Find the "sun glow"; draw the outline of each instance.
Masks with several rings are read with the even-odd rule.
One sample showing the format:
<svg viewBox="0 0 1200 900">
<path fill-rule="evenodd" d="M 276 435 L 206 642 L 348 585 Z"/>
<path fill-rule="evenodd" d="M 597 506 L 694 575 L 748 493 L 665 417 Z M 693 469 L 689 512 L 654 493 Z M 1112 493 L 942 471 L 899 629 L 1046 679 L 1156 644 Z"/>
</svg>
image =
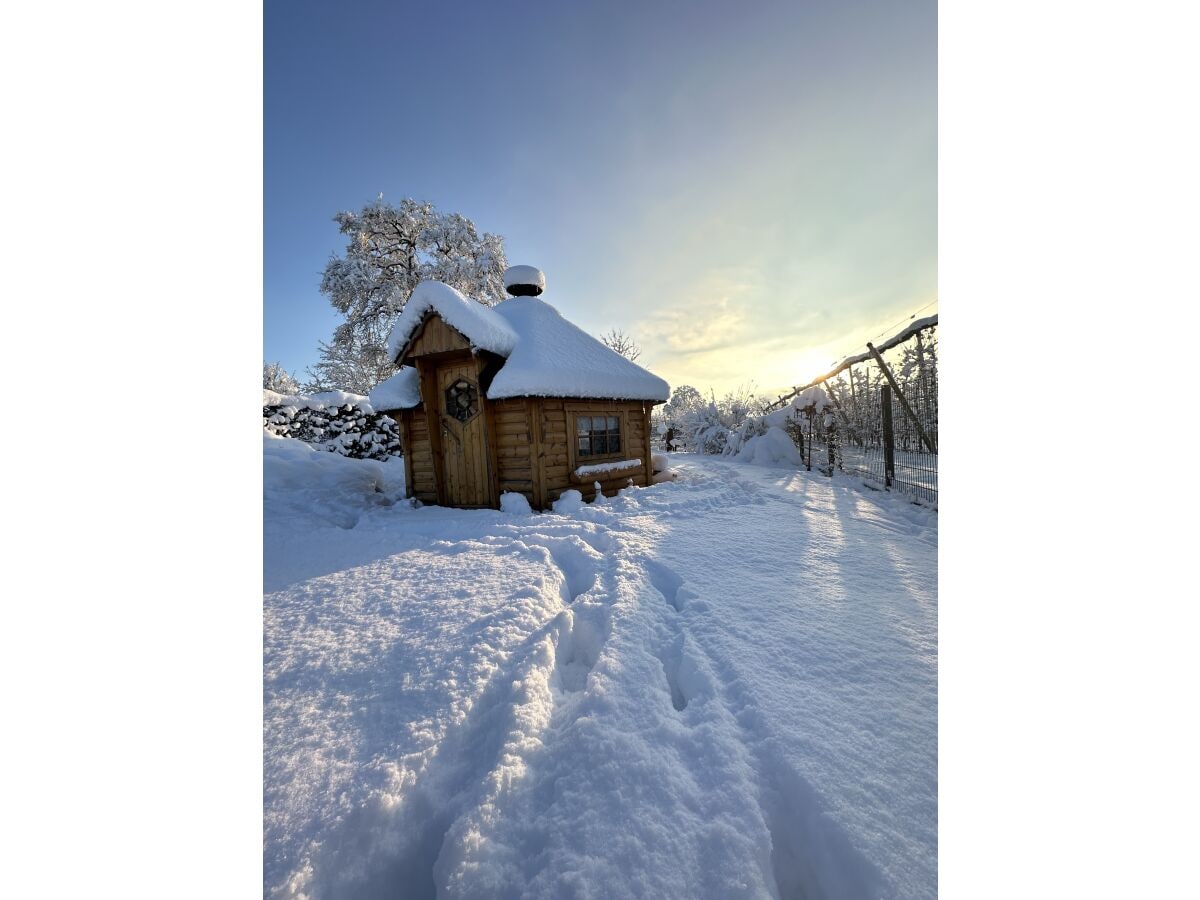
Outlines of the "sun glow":
<svg viewBox="0 0 1200 900">
<path fill-rule="evenodd" d="M 803 384 L 827 372 L 836 365 L 837 360 L 833 358 L 834 354 L 826 348 L 820 348 L 802 352 L 789 359 L 789 363 L 795 372 L 794 381 L 796 385 Z"/>
</svg>

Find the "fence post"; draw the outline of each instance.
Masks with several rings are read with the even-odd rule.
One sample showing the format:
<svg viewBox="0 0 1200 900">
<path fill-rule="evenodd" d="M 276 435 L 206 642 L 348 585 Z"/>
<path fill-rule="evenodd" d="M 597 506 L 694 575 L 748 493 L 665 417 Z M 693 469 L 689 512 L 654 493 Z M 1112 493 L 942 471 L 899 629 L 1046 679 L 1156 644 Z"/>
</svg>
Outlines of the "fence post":
<svg viewBox="0 0 1200 900">
<path fill-rule="evenodd" d="M 832 478 L 833 472 L 837 465 L 835 445 L 837 437 L 836 423 L 829 426 L 826 430 L 827 460 L 829 470 L 828 475 Z"/>
<path fill-rule="evenodd" d="M 813 436 L 811 419 L 805 413 L 805 421 L 808 425 L 808 429 L 807 438 L 804 442 L 804 446 L 802 450 L 802 458 L 805 463 L 806 471 L 811 471 L 812 441 Z M 804 433 L 803 427 L 800 433 Z"/>
<path fill-rule="evenodd" d="M 895 476 L 893 423 L 891 388 L 888 384 L 880 387 L 881 395 L 882 428 L 883 432 L 885 477 L 885 488 L 891 489 Z"/>
<path fill-rule="evenodd" d="M 866 345 L 876 361 L 879 368 L 886 377 L 889 384 L 895 391 L 903 409 L 915 427 L 918 434 L 930 453 L 937 454 L 937 448 L 924 430 L 917 415 L 912 409 L 895 379 L 890 369 L 879 352 L 869 341 Z"/>
</svg>

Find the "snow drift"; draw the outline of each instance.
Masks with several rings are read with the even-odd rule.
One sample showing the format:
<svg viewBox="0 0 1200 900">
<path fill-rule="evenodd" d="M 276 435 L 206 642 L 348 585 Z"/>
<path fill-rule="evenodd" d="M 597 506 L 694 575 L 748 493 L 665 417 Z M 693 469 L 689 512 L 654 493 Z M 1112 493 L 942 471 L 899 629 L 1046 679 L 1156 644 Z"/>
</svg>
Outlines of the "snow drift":
<svg viewBox="0 0 1200 900">
<path fill-rule="evenodd" d="M 593 897 L 936 897 L 937 887 L 936 516 L 894 498 L 867 496 L 839 481 L 695 456 L 672 457 L 680 479 L 589 505 L 567 490 L 552 513 L 418 508 L 399 501 L 402 466 L 337 457 L 289 440 L 264 440 L 264 687 L 265 891 L 272 898 Z"/>
</svg>

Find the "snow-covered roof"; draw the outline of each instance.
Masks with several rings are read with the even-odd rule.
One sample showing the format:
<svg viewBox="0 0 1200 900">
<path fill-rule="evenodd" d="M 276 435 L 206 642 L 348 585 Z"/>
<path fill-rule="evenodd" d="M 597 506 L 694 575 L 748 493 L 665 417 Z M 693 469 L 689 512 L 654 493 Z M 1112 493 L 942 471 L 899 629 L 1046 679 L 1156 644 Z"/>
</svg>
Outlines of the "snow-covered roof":
<svg viewBox="0 0 1200 900">
<path fill-rule="evenodd" d="M 369 400 L 372 406 L 381 410 L 413 408 L 421 403 L 418 372 L 414 367 L 406 366 L 399 369 L 397 373 L 379 384 L 369 393 Z"/>
<path fill-rule="evenodd" d="M 448 324 L 469 340 L 474 348 L 487 350 L 506 357 L 516 344 L 517 337 L 503 320 L 491 314 L 491 309 L 478 302 L 469 300 L 452 287 L 436 281 L 423 281 L 417 286 L 392 330 L 388 342 L 388 353 L 394 362 L 429 312 L 435 312 Z"/>
<path fill-rule="evenodd" d="M 525 396 L 573 397 L 607 399 L 667 400 L 670 392 L 667 382 L 625 358 L 562 317 L 558 311 L 540 298 L 514 297 L 499 304 L 490 311 L 503 319 L 518 336 L 518 341 L 487 391 L 488 399 Z"/>
<path fill-rule="evenodd" d="M 388 348 L 393 361 L 402 352 L 426 314 L 433 310 L 471 342 L 473 348 L 487 350 L 507 359 L 485 393 L 489 399 L 534 396 L 667 401 L 670 391 L 668 383 L 617 353 L 561 316 L 557 310 L 538 297 L 513 297 L 491 308 L 467 299 L 453 289 L 437 282 L 423 282 L 416 290 L 389 337 Z M 397 406 L 386 405 L 372 392 L 372 403 L 379 408 L 411 408 L 421 401 L 415 389 L 406 395 L 410 402 Z"/>
</svg>

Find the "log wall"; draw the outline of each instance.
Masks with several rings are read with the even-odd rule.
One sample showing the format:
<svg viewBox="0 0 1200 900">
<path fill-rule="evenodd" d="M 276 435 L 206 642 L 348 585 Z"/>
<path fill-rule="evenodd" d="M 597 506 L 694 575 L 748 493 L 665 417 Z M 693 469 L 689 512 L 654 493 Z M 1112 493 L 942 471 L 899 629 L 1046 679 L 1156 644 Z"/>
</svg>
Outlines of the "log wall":
<svg viewBox="0 0 1200 900">
<path fill-rule="evenodd" d="M 532 449 L 534 431 L 531 420 L 531 411 L 537 401 L 524 398 L 512 398 L 495 401 L 487 401 L 491 408 L 500 492 L 514 492 L 523 494 L 535 509 L 540 505 L 540 491 L 535 491 L 534 455 Z"/>
<path fill-rule="evenodd" d="M 542 471 L 545 501 L 547 507 L 567 489 L 579 490 L 588 502 L 595 498 L 594 482 L 599 480 L 603 495 L 613 496 L 632 481 L 635 486 L 645 486 L 650 483 L 651 466 L 648 427 L 649 403 L 639 401 L 567 400 L 554 398 L 540 398 L 540 406 Z M 575 418 L 580 415 L 617 415 L 621 417 L 622 452 L 611 457 L 577 457 L 575 439 Z M 643 459 L 643 467 L 632 474 L 627 471 L 620 474 L 590 478 L 585 482 L 576 481 L 571 475 L 578 466 L 635 458 Z"/>
<path fill-rule="evenodd" d="M 419 407 L 414 410 L 405 410 L 400 412 L 405 443 L 404 448 L 406 462 L 407 494 L 425 503 L 434 504 L 438 502 L 432 450 L 424 408 Z"/>
</svg>

